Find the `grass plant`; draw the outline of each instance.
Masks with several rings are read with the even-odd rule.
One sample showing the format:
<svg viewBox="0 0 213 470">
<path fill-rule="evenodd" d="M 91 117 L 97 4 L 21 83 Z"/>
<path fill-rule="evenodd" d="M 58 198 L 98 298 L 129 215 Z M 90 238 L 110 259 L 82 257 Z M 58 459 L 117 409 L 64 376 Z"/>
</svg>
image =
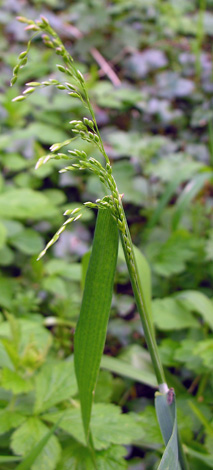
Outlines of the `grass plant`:
<svg viewBox="0 0 213 470">
<path fill-rule="evenodd" d="M 75 335 L 75 351 L 74 355 L 76 376 L 78 384 L 82 416 L 86 441 L 90 450 L 95 468 L 97 468 L 93 449 L 93 438 L 90 426 L 91 413 L 94 393 L 99 371 L 105 340 L 113 289 L 114 276 L 117 258 L 119 235 L 123 249 L 136 304 L 141 320 L 147 345 L 151 358 L 159 389 L 156 399 L 159 423 L 167 446 L 158 470 L 165 468 L 171 470 L 178 469 L 180 464 L 182 470 L 186 470 L 188 467 L 178 435 L 175 404 L 175 394 L 170 401 L 171 391 L 167 385 L 162 364 L 160 358 L 153 325 L 148 292 L 145 281 L 139 273 L 133 246 L 122 202 L 123 195 L 119 193 L 113 174 L 109 158 L 105 150 L 89 95 L 84 77 L 77 68 L 73 59 L 66 49 L 62 42 L 45 17 L 37 21 L 29 20 L 23 17 L 18 17 L 19 21 L 27 25 L 25 29 L 33 33 L 32 39 L 28 42 L 27 49 L 20 54 L 18 62 L 13 71 L 12 86 L 16 82 L 20 69 L 27 63 L 31 42 L 41 32 L 44 44 L 55 51 L 62 62 L 57 66 L 63 77 L 63 81 L 52 79 L 41 82 L 28 82 L 22 94 L 13 99 L 14 102 L 21 102 L 41 87 L 53 86 L 65 93 L 71 98 L 79 100 L 85 108 L 87 116 L 80 120 L 74 120 L 70 122 L 74 136 L 62 142 L 57 142 L 50 147 L 50 152 L 39 159 L 36 168 L 40 167 L 52 159 L 65 160 L 68 165 L 59 171 L 64 172 L 84 170 L 89 171 L 96 175 L 104 186 L 107 194 L 94 202 L 90 201 L 84 203 L 85 208 L 98 209 L 98 214 L 92 251 L 87 272 L 81 309 Z M 84 209 L 77 208 L 65 211 L 66 220 L 40 254 L 38 259 L 45 255 L 47 249 L 53 245 L 68 225 L 81 217 Z M 97 159 L 88 156 L 84 151 L 76 149 L 65 152 L 64 148 L 78 138 L 83 139 L 96 148 L 102 156 L 102 163 Z M 166 425 L 167 432 L 163 432 Z"/>
</svg>

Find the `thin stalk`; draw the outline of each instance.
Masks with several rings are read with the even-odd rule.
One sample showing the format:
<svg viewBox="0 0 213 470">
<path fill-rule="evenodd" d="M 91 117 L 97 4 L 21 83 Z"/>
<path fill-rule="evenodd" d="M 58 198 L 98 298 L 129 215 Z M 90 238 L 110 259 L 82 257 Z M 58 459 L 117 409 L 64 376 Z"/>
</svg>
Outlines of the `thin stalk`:
<svg viewBox="0 0 213 470">
<path fill-rule="evenodd" d="M 84 85 L 83 82 L 81 85 L 85 96 L 88 107 L 89 110 L 94 123 L 97 134 L 99 138 L 101 148 L 100 149 L 107 163 L 111 163 L 110 162 L 109 158 L 105 151 L 102 139 L 100 133 L 99 128 L 97 123 L 96 118 L 92 105 L 91 105 L 87 89 Z"/>
<path fill-rule="evenodd" d="M 132 242 L 127 223 L 125 214 L 122 203 L 120 200 L 120 205 L 123 215 L 125 223 L 125 233 L 120 231 L 120 236 L 131 282 L 134 295 L 138 310 L 140 315 L 145 337 L 150 355 L 151 357 L 154 369 L 158 384 L 161 389 L 163 384 L 165 389 L 168 388 L 166 382 L 162 364 L 159 355 L 153 329 L 148 311 L 146 306 L 139 276 L 135 257 Z"/>
</svg>

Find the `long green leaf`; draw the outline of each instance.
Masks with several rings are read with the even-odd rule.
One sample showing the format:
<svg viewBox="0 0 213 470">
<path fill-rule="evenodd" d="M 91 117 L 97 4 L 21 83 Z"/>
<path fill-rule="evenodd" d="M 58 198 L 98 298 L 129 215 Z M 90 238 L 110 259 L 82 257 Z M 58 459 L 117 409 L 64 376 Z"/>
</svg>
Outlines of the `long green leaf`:
<svg viewBox="0 0 213 470">
<path fill-rule="evenodd" d="M 191 409 L 200 422 L 205 428 L 206 432 L 212 436 L 213 436 L 213 425 L 212 425 L 201 411 L 197 405 L 191 400 L 188 400 L 188 403 Z"/>
<path fill-rule="evenodd" d="M 188 454 L 192 457 L 198 460 L 199 460 L 206 465 L 213 469 L 213 455 L 211 454 L 202 453 L 195 450 L 186 446 L 188 447 L 185 447 L 187 454 Z M 200 467 L 201 469 L 203 468 L 201 467 Z"/>
<path fill-rule="evenodd" d="M 129 378 L 138 382 L 149 385 L 150 387 L 157 388 L 157 381 L 153 371 L 153 373 L 152 373 L 145 370 L 141 370 L 136 368 L 131 365 L 120 359 L 103 355 L 101 361 L 101 367 L 112 372 L 122 376 L 125 377 Z"/>
<path fill-rule="evenodd" d="M 158 420 L 166 448 L 160 463 L 158 470 L 179 470 L 178 440 L 177 427 L 176 410 L 175 397 L 173 397 L 172 403 L 168 403 L 167 399 L 168 395 L 164 394 L 156 394 L 155 399 L 155 406 Z"/>
<path fill-rule="evenodd" d="M 172 180 L 166 187 L 166 188 L 160 199 L 158 204 L 147 225 L 147 228 L 150 229 L 154 227 L 157 223 L 165 207 L 170 200 L 172 196 L 182 181 L 184 181 L 186 178 L 185 174 L 178 174 Z"/>
<path fill-rule="evenodd" d="M 33 448 L 23 461 L 16 467 L 16 470 L 30 470 L 32 465 L 43 449 L 47 443 L 50 438 L 53 434 L 57 428 L 62 418 L 61 416 L 59 419 L 53 427 L 46 434 Z"/>
<path fill-rule="evenodd" d="M 88 440 L 92 403 L 102 355 L 105 341 L 112 296 L 115 270 L 116 266 L 118 247 L 118 230 L 115 222 L 108 210 L 99 210 L 96 226 L 92 251 L 87 272 L 84 291 L 79 320 L 77 326 L 74 341 L 74 356 L 76 375 L 79 389 L 82 417 L 86 437 Z"/>
<path fill-rule="evenodd" d="M 213 174 L 213 173 L 208 171 L 197 174 L 186 186 L 177 201 L 176 205 L 176 209 L 173 218 L 172 222 L 173 230 L 176 230 L 183 215 L 189 204 L 196 195 L 197 195 L 204 185 L 206 181 L 208 181 L 212 178 Z"/>
</svg>

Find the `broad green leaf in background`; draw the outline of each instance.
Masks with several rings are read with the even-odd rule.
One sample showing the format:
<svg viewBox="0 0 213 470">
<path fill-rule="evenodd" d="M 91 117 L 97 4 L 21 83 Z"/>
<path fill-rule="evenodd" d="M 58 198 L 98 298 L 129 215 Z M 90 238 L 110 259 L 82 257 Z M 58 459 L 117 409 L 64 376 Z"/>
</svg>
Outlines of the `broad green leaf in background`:
<svg viewBox="0 0 213 470">
<path fill-rule="evenodd" d="M 43 289 L 48 292 L 61 298 L 67 298 L 68 292 L 68 290 L 65 281 L 61 277 L 53 275 L 54 276 L 49 276 L 43 279 L 42 284 Z"/>
<path fill-rule="evenodd" d="M 51 430 L 36 417 L 30 417 L 12 434 L 11 441 L 11 447 L 14 453 L 24 456 L 23 462 L 18 466 L 16 470 L 54 470 L 55 467 L 60 457 L 61 448 L 58 439 L 53 434 L 59 422 L 56 422 L 56 424 Z"/>
<path fill-rule="evenodd" d="M 43 351 L 46 346 L 51 342 L 51 335 L 48 330 L 44 328 L 41 324 L 32 319 L 17 319 L 20 326 L 21 335 L 20 342 L 20 352 L 24 352 L 23 351 L 29 343 L 29 342 L 33 341 L 33 345 L 40 351 Z M 0 336 L 2 335 L 3 337 L 10 338 L 11 334 L 10 330 L 10 326 L 8 322 L 4 322 L 0 324 Z"/>
<path fill-rule="evenodd" d="M 0 221 L 0 250 L 4 245 L 6 240 L 7 234 L 7 232 L 5 227 Z"/>
<path fill-rule="evenodd" d="M 23 253 L 27 255 L 31 255 L 36 254 L 42 250 L 43 246 L 43 242 L 41 236 L 34 230 L 30 228 L 26 228 L 26 229 L 20 232 L 14 236 L 8 239 L 11 245 L 19 250 Z"/>
<path fill-rule="evenodd" d="M 27 167 L 31 166 L 31 162 L 23 157 L 17 153 L 13 153 L 9 154 L 10 153 L 4 153 L 3 156 L 2 160 L 3 166 L 11 171 L 19 171 Z"/>
<path fill-rule="evenodd" d="M 194 339 L 186 339 L 182 340 L 179 346 L 174 352 L 174 360 L 184 364 L 187 369 L 190 370 L 195 371 L 197 375 L 198 374 L 202 374 L 205 370 L 202 362 L 202 358 L 196 354 L 195 349 L 200 343 L 201 342 L 195 342 Z M 206 339 L 204 343 L 206 344 Z"/>
<path fill-rule="evenodd" d="M 199 324 L 195 318 L 187 308 L 179 300 L 172 297 L 166 297 L 162 299 L 156 299 L 152 302 L 152 306 L 154 323 L 158 329 L 165 331 L 170 330 L 188 328 L 198 328 Z"/>
<path fill-rule="evenodd" d="M 14 260 L 14 253 L 8 246 L 4 246 L 1 250 L 0 248 L 0 266 L 8 266 L 12 264 Z"/>
<path fill-rule="evenodd" d="M 29 138 L 34 138 L 43 143 L 48 145 L 58 142 L 66 140 L 69 136 L 64 131 L 55 126 L 49 125 L 42 122 L 35 122 L 28 124 L 27 128 L 15 130 L 12 137 L 15 139 L 23 139 L 25 140 Z M 38 94 L 35 99 L 38 101 Z M 9 140 L 11 137 L 9 135 Z"/>
<path fill-rule="evenodd" d="M 163 439 L 162 437 L 160 428 L 157 419 L 156 412 L 154 406 L 149 405 L 145 407 L 145 409 L 137 414 L 137 419 L 139 424 L 141 425 L 142 429 L 145 429 L 146 431 L 140 440 L 140 444 L 154 449 L 158 449 L 162 448 L 163 443 Z"/>
<path fill-rule="evenodd" d="M 0 216 L 9 219 L 13 218 L 18 219 L 24 219 L 28 218 L 37 220 L 46 218 L 53 217 L 57 214 L 55 207 L 51 204 L 48 198 L 41 193 L 37 191 L 30 189 L 12 189 L 0 195 Z"/>
<path fill-rule="evenodd" d="M 90 418 L 94 391 L 96 383 L 105 341 L 110 308 L 112 297 L 115 268 L 116 266 L 118 246 L 118 230 L 115 222 L 108 210 L 100 210 L 97 219 L 92 252 L 87 272 L 83 297 L 81 309 L 74 340 L 74 355 L 76 375 L 78 384 L 84 428 L 86 437 L 88 437 Z"/>
<path fill-rule="evenodd" d="M 6 229 L 7 233 L 7 237 L 13 237 L 15 236 L 24 230 L 24 226 L 20 221 L 14 220 L 5 219 L 1 221 Z"/>
<path fill-rule="evenodd" d="M 44 268 L 46 273 L 49 275 L 60 275 L 63 277 L 73 281 L 80 281 L 81 277 L 81 267 L 80 263 L 69 263 L 64 260 L 60 259 L 52 259 L 46 263 Z"/>
<path fill-rule="evenodd" d="M 76 470 L 94 470 L 94 467 L 89 450 L 74 440 L 75 439 L 70 438 L 68 443 L 62 452 L 62 456 L 56 470 L 71 470 L 72 468 Z M 97 470 L 125 470 L 127 467 L 127 463 L 124 459 L 126 452 L 125 448 L 121 446 L 117 445 L 111 445 L 108 449 L 95 452 L 96 458 Z"/>
<path fill-rule="evenodd" d="M 169 404 L 167 400 L 167 395 L 157 394 L 156 392 L 155 399 L 155 406 L 158 420 L 166 448 L 160 463 L 158 470 L 178 470 L 180 469 L 178 461 L 179 457 L 178 452 L 178 444 L 177 425 L 176 410 L 175 397 L 173 397 L 173 402 Z"/>
<path fill-rule="evenodd" d="M 108 403 L 112 400 L 111 399 L 113 393 L 114 385 L 114 379 L 110 371 L 104 370 L 100 370 L 99 373 L 95 391 L 94 402 L 97 403 Z"/>
<path fill-rule="evenodd" d="M 10 358 L 6 350 L 4 345 L 5 341 L 6 340 L 0 340 L 0 366 L 1 368 L 5 367 L 10 369 L 13 370 L 14 366 L 13 367 L 13 363 Z"/>
<path fill-rule="evenodd" d="M 14 394 L 26 393 L 33 388 L 33 384 L 32 383 L 29 379 L 27 380 L 20 375 L 20 374 L 15 371 L 10 370 L 10 369 L 5 368 L 2 370 L 1 379 L 1 386 L 7 390 L 11 390 Z"/>
<path fill-rule="evenodd" d="M 1 306 L 5 308 L 10 309 L 16 288 L 16 284 L 17 284 L 15 280 L 11 278 L 7 278 L 2 276 L 0 276 L 0 306 Z M 1 332 L 0 330 L 0 334 L 1 336 Z"/>
<path fill-rule="evenodd" d="M 21 414 L 15 411 L 12 411 L 8 409 L 2 409 L 0 412 L 0 434 L 3 434 L 14 428 L 21 425 L 25 420 L 27 418 Z"/>
<path fill-rule="evenodd" d="M 39 372 L 35 379 L 35 412 L 39 413 L 71 397 L 77 393 L 77 385 L 75 375 L 73 362 L 69 361 L 70 362 L 54 362 L 46 363 Z"/>
<path fill-rule="evenodd" d="M 202 361 L 203 365 L 210 371 L 212 371 L 213 369 L 213 364 L 212 360 L 213 354 L 213 339 L 211 338 L 207 339 L 204 339 L 206 340 L 196 342 L 194 347 L 193 349 L 193 353 L 199 357 Z"/>
<path fill-rule="evenodd" d="M 107 449 L 112 444 L 122 444 L 126 445 L 143 437 L 144 433 L 142 427 L 138 424 L 136 415 L 121 414 L 121 410 L 118 406 L 111 404 L 94 404 L 92 410 L 91 425 L 91 429 L 93 440 L 95 450 Z M 66 413 L 60 411 L 46 414 L 42 417 L 49 422 L 56 423 L 61 416 L 62 418 L 59 427 L 67 432 L 84 445 L 86 442 L 82 423 L 80 409 L 77 408 L 73 409 L 67 409 Z"/>
<path fill-rule="evenodd" d="M 147 245 L 146 252 L 148 258 L 151 264 L 154 271 L 159 275 L 163 276 L 168 277 L 174 274 L 177 274 L 185 270 L 187 262 L 188 262 L 194 258 L 196 258 L 199 252 L 202 247 L 203 242 L 197 238 L 193 236 L 185 230 L 181 229 L 174 232 L 172 234 L 165 242 L 156 239 Z"/>
<path fill-rule="evenodd" d="M 175 212 L 173 218 L 173 230 L 176 230 L 185 211 L 190 203 L 195 197 L 199 192 L 207 181 L 211 180 L 213 173 L 208 171 L 209 172 L 204 172 L 200 173 L 193 178 L 185 187 L 178 199 L 175 208 Z"/>
<path fill-rule="evenodd" d="M 186 291 L 179 292 L 176 296 L 177 299 L 182 299 L 190 309 L 197 312 L 202 316 L 204 320 L 209 326 L 213 331 L 213 302 L 206 296 L 202 293 L 197 291 L 190 290 L 186 290 Z"/>
<path fill-rule="evenodd" d="M 184 152 L 176 152 L 174 153 L 170 153 L 165 156 L 161 154 L 157 161 L 154 159 L 153 161 L 149 162 L 145 169 L 146 173 L 150 176 L 153 176 L 168 184 L 165 190 L 165 194 L 170 186 L 171 189 L 174 182 L 174 191 L 178 180 L 179 180 L 179 185 L 183 180 L 187 181 L 200 171 L 204 170 L 205 172 L 206 167 L 203 163 L 199 161 L 195 161 L 191 156 Z M 162 139 L 162 137 L 154 136 L 155 138 Z"/>
</svg>

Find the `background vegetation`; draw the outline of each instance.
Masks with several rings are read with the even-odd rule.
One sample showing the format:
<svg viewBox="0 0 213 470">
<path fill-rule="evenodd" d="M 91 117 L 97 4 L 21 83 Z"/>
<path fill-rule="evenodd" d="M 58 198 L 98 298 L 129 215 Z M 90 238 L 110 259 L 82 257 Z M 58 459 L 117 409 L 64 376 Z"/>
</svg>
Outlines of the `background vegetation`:
<svg viewBox="0 0 213 470">
<path fill-rule="evenodd" d="M 74 329 L 80 309 L 83 279 L 94 228 L 96 213 L 88 210 L 83 217 L 61 235 L 60 239 L 41 261 L 36 261 L 37 256 L 63 221 L 63 211 L 104 195 L 101 183 L 88 173 L 58 173 L 62 163 L 53 160 L 35 172 L 35 163 L 53 143 L 65 140 L 71 135 L 69 120 L 82 118 L 84 112 L 78 102 L 47 86 L 20 103 L 11 103 L 12 99 L 21 93 L 25 82 L 60 77 L 56 66 L 57 58 L 37 38 L 28 63 L 12 89 L 9 84 L 18 54 L 24 50 L 29 35 L 15 17 L 20 14 L 34 19 L 43 13 L 55 27 L 87 78 L 90 95 L 95 106 L 97 118 L 123 201 L 134 242 L 144 253 L 150 265 L 152 274 L 153 315 L 161 355 L 169 385 L 176 389 L 180 432 L 193 470 L 213 468 L 213 420 L 212 415 L 213 373 L 213 306 L 211 297 L 213 248 L 212 209 L 213 119 L 212 97 L 213 85 L 212 50 L 213 20 L 213 1 L 136 0 L 133 5 L 131 0 L 33 1 L 1 1 L 1 44 L 0 108 L 1 122 L 0 151 L 0 368 L 0 470 L 16 468 L 18 459 L 26 455 L 46 433 L 51 423 L 55 423 L 65 409 L 67 417 L 30 468 L 34 470 L 92 469 L 90 457 L 85 449 L 78 402 L 77 389 L 72 361 Z M 92 426 L 100 470 L 149 470 L 157 468 L 164 447 L 152 405 L 156 383 L 133 298 L 123 256 L 119 253 L 114 295 L 105 351 L 95 397 Z M 87 143 L 80 142 L 81 149 L 94 156 L 94 149 Z"/>
</svg>

